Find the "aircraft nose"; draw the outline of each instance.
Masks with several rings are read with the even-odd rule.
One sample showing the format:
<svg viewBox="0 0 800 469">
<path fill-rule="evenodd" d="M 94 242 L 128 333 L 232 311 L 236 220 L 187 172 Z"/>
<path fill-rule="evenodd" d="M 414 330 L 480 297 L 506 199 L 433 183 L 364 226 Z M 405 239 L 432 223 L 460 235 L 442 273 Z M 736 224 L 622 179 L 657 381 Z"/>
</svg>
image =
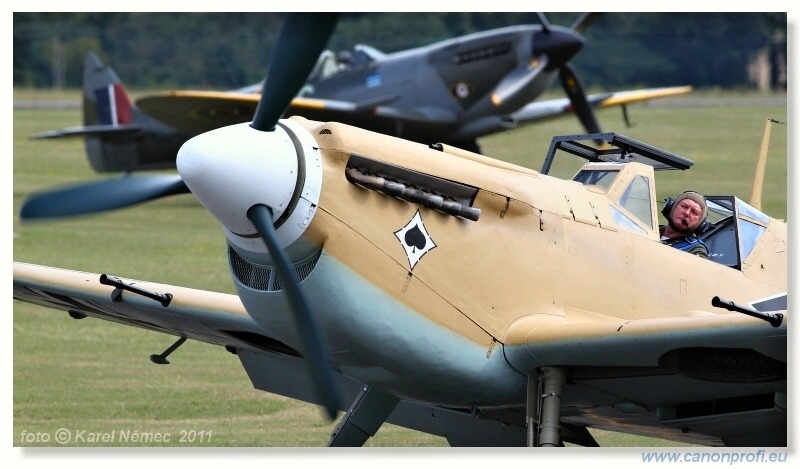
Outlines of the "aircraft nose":
<svg viewBox="0 0 800 469">
<path fill-rule="evenodd" d="M 185 143 L 178 152 L 177 168 L 185 183 L 196 197 L 222 224 L 230 241 L 253 252 L 266 252 L 266 248 L 258 235 L 258 231 L 246 214 L 257 203 L 271 208 L 280 245 L 286 247 L 299 237 L 308 225 L 318 204 L 322 176 L 319 151 L 313 139 L 305 129 L 290 121 L 281 121 L 274 131 L 266 132 L 254 129 L 247 123 L 221 128 L 196 136 Z"/>
<path fill-rule="evenodd" d="M 570 60 L 583 46 L 585 39 L 578 33 L 569 29 L 552 27 L 549 31 L 539 31 L 534 34 L 533 39 L 532 55 L 536 57 L 544 54 L 548 55 L 549 59 L 548 69 L 557 69 Z"/>
</svg>

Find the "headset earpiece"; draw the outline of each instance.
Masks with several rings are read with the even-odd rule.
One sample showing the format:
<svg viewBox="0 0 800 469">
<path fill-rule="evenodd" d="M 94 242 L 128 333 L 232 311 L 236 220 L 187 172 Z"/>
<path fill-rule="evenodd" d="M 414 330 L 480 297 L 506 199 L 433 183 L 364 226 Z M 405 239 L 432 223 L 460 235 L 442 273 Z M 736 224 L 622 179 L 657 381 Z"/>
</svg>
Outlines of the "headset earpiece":
<svg viewBox="0 0 800 469">
<path fill-rule="evenodd" d="M 708 220 L 707 216 L 695 230 L 694 233 L 699 236 L 706 232 L 709 228 L 710 228 L 711 224 Z"/>
<path fill-rule="evenodd" d="M 669 197 L 665 199 L 664 203 L 664 207 L 663 207 L 661 212 L 664 216 L 669 222 L 669 216 L 672 208 L 675 202 L 675 198 Z"/>
</svg>

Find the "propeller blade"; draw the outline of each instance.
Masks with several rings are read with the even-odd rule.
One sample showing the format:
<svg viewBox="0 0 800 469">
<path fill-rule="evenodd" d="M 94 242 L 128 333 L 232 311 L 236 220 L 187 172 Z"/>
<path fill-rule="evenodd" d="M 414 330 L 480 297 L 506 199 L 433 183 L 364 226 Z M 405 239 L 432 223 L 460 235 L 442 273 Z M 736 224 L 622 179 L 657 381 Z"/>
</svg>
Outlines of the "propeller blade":
<svg viewBox="0 0 800 469">
<path fill-rule="evenodd" d="M 341 394 L 334 377 L 331 365 L 332 361 L 321 330 L 316 322 L 308 305 L 308 301 L 300 288 L 299 283 L 287 255 L 278 242 L 273 224 L 272 209 L 262 204 L 253 205 L 248 211 L 247 215 L 262 237 L 275 262 L 276 269 L 289 301 L 298 334 L 303 345 L 304 352 L 312 371 L 312 378 L 317 389 L 318 396 L 332 421 L 336 418 L 342 401 Z"/>
<path fill-rule="evenodd" d="M 542 55 L 533 59 L 528 63 L 519 66 L 504 77 L 502 81 L 498 84 L 492 94 L 492 103 L 498 107 L 503 104 L 508 100 L 516 96 L 518 92 L 534 81 L 547 66 L 549 62 L 547 55 Z"/>
<path fill-rule="evenodd" d="M 191 192 L 179 175 L 160 175 L 158 176 L 126 177 L 97 182 L 93 182 L 32 195 L 24 202 L 20 212 L 20 219 L 45 219 L 79 215 L 112 210 L 145 202 L 167 196 Z"/>
<path fill-rule="evenodd" d="M 544 33 L 549 33 L 551 28 L 550 24 L 545 15 L 543 12 L 536 12 L 537 17 L 540 24 Z"/>
<path fill-rule="evenodd" d="M 252 127 L 262 131 L 272 131 L 288 105 L 303 85 L 325 46 L 338 18 L 338 13 L 292 13 L 287 16 L 277 42 L 267 78 L 264 82 L 261 98 L 253 118 Z"/>
<path fill-rule="evenodd" d="M 585 13 L 578 18 L 572 25 L 570 28 L 574 31 L 580 33 L 588 27 L 598 19 L 604 13 L 596 12 L 591 12 L 589 13 Z"/>
<path fill-rule="evenodd" d="M 565 63 L 560 70 L 560 76 L 562 85 L 570 100 L 573 109 L 582 124 L 588 133 L 600 133 L 601 131 L 594 114 L 587 100 L 583 86 L 569 63 Z"/>
</svg>

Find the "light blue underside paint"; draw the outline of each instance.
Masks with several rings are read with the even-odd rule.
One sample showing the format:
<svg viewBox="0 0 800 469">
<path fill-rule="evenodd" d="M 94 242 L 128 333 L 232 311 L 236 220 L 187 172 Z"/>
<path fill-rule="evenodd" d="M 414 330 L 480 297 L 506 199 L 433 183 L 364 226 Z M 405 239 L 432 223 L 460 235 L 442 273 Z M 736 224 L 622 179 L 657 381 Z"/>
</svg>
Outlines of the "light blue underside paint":
<svg viewBox="0 0 800 469">
<path fill-rule="evenodd" d="M 487 406 L 499 406 L 524 403 L 526 378 L 512 369 L 504 359 L 501 347 L 497 345 L 488 359 L 486 346 L 472 342 L 441 325 L 408 308 L 323 251 L 314 270 L 300 285 L 309 295 L 310 306 L 323 326 L 336 362 L 341 371 L 354 379 L 392 391 L 402 397 L 453 406 L 468 406 L 474 403 Z M 291 317 L 287 314 L 288 306 L 281 292 L 267 292 L 254 290 L 235 281 L 238 292 L 246 308 L 268 332 L 288 344 L 299 348 Z"/>
</svg>

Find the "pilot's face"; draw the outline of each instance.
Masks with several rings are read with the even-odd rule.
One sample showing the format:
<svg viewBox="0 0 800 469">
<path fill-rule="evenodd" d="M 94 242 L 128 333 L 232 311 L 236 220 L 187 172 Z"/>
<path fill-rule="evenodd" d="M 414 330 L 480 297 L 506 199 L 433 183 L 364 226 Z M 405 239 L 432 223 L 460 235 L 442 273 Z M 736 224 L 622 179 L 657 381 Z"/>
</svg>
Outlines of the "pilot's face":
<svg viewBox="0 0 800 469">
<path fill-rule="evenodd" d="M 687 233 L 693 232 L 701 222 L 702 208 L 698 203 L 690 199 L 682 199 L 677 205 L 672 212 L 672 220 L 674 225 L 680 230 Z"/>
</svg>

